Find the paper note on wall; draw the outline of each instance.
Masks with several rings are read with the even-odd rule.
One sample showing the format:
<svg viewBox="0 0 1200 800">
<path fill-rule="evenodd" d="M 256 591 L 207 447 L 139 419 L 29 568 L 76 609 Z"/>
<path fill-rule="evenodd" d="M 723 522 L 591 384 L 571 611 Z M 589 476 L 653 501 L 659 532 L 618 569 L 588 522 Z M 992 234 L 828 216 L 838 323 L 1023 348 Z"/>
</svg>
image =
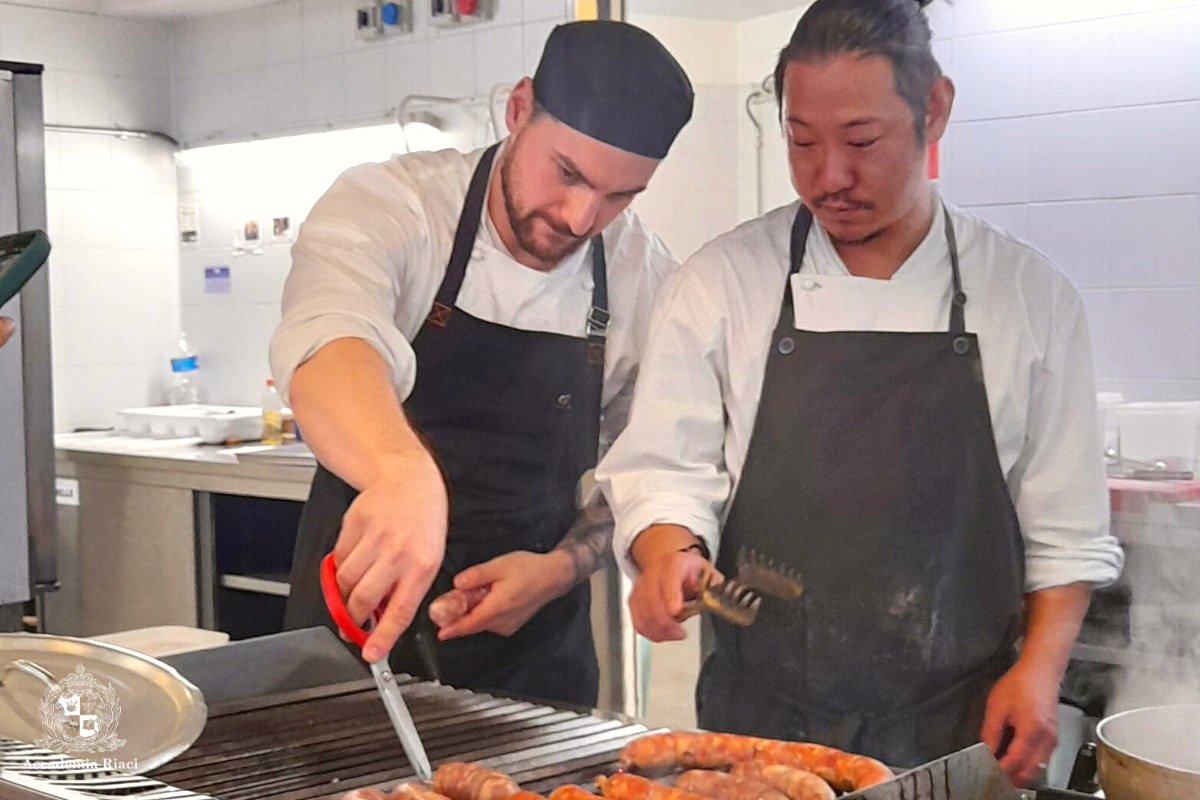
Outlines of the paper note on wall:
<svg viewBox="0 0 1200 800">
<path fill-rule="evenodd" d="M 205 281 L 204 294 L 209 295 L 231 295 L 232 287 L 230 267 L 226 266 L 205 267 Z"/>
</svg>

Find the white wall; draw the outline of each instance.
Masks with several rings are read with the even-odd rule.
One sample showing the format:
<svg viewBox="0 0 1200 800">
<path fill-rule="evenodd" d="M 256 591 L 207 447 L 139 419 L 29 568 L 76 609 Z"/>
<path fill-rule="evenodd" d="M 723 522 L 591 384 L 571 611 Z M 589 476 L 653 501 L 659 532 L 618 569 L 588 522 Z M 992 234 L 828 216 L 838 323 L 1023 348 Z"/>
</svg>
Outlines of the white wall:
<svg viewBox="0 0 1200 800">
<path fill-rule="evenodd" d="M 181 22 L 174 28 L 173 95 L 178 136 L 190 145 L 244 140 L 292 132 L 377 124 L 394 120 L 393 110 L 409 93 L 461 97 L 485 95 L 497 84 L 511 84 L 534 71 L 550 29 L 567 18 L 564 0 L 497 0 L 494 20 L 453 30 L 431 28 L 425 4 L 419 2 L 415 34 L 376 42 L 359 41 L 352 32 L 354 2 L 339 0 L 290 0 L 262 8 Z M 181 247 L 180 280 L 183 325 L 201 359 L 200 383 L 206 402 L 257 405 L 268 370 L 267 345 L 280 316 L 280 298 L 290 263 L 290 245 L 269 241 L 256 252 L 235 252 L 233 229 L 254 217 L 268 229 L 274 216 L 287 214 L 296 230 L 316 200 L 343 169 L 366 161 L 383 160 L 404 145 L 383 146 L 346 132 L 335 154 L 313 138 L 256 142 L 231 150 L 215 150 L 198 168 L 180 170 L 180 200 L 200 207 L 200 242 Z M 228 295 L 205 294 L 204 269 L 213 266 L 229 266 L 233 290 Z M 483 145 L 482 128 L 454 144 Z"/>
<path fill-rule="evenodd" d="M 353 28 L 356 0 L 288 0 L 264 7 L 183 21 L 173 27 L 172 94 L 174 125 L 180 139 L 193 146 L 212 141 L 234 141 L 270 135 L 384 121 L 404 97 L 413 93 L 458 97 L 485 93 L 498 83 L 512 83 L 534 70 L 549 30 L 566 19 L 566 0 L 497 0 L 494 20 L 453 29 L 433 28 L 429 23 L 428 3 L 417 2 L 415 33 L 371 42 L 358 39 Z"/>
<path fill-rule="evenodd" d="M 175 216 L 176 186 L 170 146 L 156 139 L 121 141 L 110 137 L 51 132 L 46 136 L 48 232 L 54 245 L 50 261 L 56 428 L 64 431 L 80 425 L 109 424 L 116 409 L 160 401 L 166 376 L 169 340 L 178 320 L 178 252 Z M 169 31 L 165 23 L 121 20 L 0 3 L 0 59 L 44 63 L 45 118 L 48 124 L 157 129 L 168 128 Z"/>
<path fill-rule="evenodd" d="M 975 0 L 951 4 L 936 0 L 940 54 L 959 91 L 943 159 L 946 196 L 1028 240 L 1051 255 L 1082 291 L 1089 309 L 1100 386 L 1137 398 L 1200 398 L 1200 130 L 1200 3 L 1195 0 L 1060 0 L 1051 4 L 1034 0 Z"/>
<path fill-rule="evenodd" d="M 393 151 L 403 149 L 396 126 L 381 129 L 333 132 L 212 147 L 184 153 L 179 171 L 180 203 L 193 204 L 199 209 L 198 242 L 181 245 L 180 285 L 183 326 L 200 359 L 199 385 L 205 402 L 240 405 L 258 405 L 265 379 L 270 376 L 267 353 L 269 341 L 279 321 L 282 289 L 291 264 L 290 243 L 273 237 L 273 218 L 289 216 L 294 233 L 317 199 L 343 170 L 356 164 L 387 159 Z M 252 219 L 259 222 L 263 237 L 261 247 L 235 249 L 235 229 Z M 231 288 L 226 295 L 205 292 L 205 268 L 229 267 Z"/>
<path fill-rule="evenodd" d="M 737 23 L 686 18 L 640 15 L 630 10 L 629 21 L 655 34 L 678 60 L 692 82 L 696 95 L 693 118 L 681 133 L 645 191 L 635 202 L 634 210 L 664 241 L 678 259 L 685 259 L 706 242 L 737 224 L 738 163 L 737 154 Z"/>
<path fill-rule="evenodd" d="M 694 19 L 680 16 L 660 16 L 637 13 L 637 2 L 630 2 L 629 21 L 655 34 L 678 59 L 692 81 L 697 94 L 695 115 L 658 171 L 647 192 L 634 205 L 638 213 L 671 248 L 676 257 L 684 260 L 710 239 L 759 214 L 755 129 L 746 112 L 746 99 L 773 68 L 779 51 L 788 39 L 808 0 L 796 0 L 794 9 L 739 21 Z M 795 197 L 786 163 L 786 154 L 773 100 L 754 104 L 755 115 L 763 127 L 763 211 L 794 201 Z"/>
</svg>

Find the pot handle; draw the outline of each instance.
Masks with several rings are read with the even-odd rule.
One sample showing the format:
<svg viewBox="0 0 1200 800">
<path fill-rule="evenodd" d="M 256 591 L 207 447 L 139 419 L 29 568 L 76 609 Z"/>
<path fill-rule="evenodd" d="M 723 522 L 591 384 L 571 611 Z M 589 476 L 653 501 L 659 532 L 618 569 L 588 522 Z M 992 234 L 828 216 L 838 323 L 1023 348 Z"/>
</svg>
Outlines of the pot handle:
<svg viewBox="0 0 1200 800">
<path fill-rule="evenodd" d="M 1097 776 L 1097 755 L 1095 742 L 1087 742 L 1081 746 L 1077 754 L 1067 785 L 1069 790 L 1093 794 L 1098 790 Z"/>
</svg>

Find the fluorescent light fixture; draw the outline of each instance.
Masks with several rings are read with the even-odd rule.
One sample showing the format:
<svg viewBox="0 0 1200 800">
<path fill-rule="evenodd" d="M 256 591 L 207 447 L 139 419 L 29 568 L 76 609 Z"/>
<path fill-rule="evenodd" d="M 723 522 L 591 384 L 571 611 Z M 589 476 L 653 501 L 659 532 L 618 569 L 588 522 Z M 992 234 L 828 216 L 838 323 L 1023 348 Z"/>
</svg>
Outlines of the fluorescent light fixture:
<svg viewBox="0 0 1200 800">
<path fill-rule="evenodd" d="M 304 174 L 306 182 L 312 181 L 313 176 L 327 173 L 330 181 L 348 167 L 371 161 L 386 161 L 398 152 L 405 152 L 404 134 L 395 123 L 386 125 L 207 146 L 182 150 L 176 156 L 181 165 L 192 170 L 199 186 L 241 184 L 251 180 L 291 183 L 298 172 Z"/>
</svg>

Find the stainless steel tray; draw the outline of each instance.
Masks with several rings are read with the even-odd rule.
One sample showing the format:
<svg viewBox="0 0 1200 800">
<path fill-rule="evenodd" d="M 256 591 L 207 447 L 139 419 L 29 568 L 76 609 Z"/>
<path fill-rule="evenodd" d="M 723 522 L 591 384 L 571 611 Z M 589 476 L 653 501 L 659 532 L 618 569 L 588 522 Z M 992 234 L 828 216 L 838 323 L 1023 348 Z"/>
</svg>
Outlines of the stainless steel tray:
<svg viewBox="0 0 1200 800">
<path fill-rule="evenodd" d="M 36 744 L 77 759 L 134 774 L 146 773 L 168 762 L 189 747 L 204 730 L 208 710 L 200 690 L 172 668 L 148 656 L 113 645 L 77 638 L 22 633 L 0 635 L 0 737 Z"/>
</svg>

